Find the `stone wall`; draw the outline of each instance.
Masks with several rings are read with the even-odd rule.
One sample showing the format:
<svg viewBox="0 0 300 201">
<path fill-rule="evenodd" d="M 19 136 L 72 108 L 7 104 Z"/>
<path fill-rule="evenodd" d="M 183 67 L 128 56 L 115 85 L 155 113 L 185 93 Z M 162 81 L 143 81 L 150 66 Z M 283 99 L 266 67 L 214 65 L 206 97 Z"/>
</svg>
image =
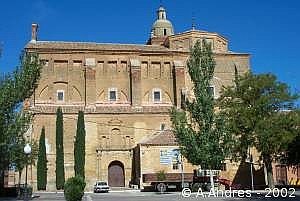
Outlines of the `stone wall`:
<svg viewBox="0 0 300 201">
<path fill-rule="evenodd" d="M 30 101 L 31 105 L 30 109 L 35 112 L 32 137 L 38 141 L 42 126 L 46 129 L 47 156 L 48 162 L 48 181 L 47 190 L 51 191 L 55 189 L 55 114 L 57 107 L 62 107 L 64 114 L 64 142 L 66 179 L 74 175 L 74 165 L 73 148 L 76 125 L 77 113 L 80 109 L 85 112 L 86 140 L 86 168 L 87 190 L 91 190 L 95 180 L 108 180 L 108 167 L 111 162 L 118 161 L 124 166 L 125 180 L 125 186 L 129 186 L 130 181 L 138 181 L 143 173 L 152 173 L 161 169 L 171 172 L 178 172 L 160 164 L 157 157 L 159 147 L 143 147 L 140 151 L 136 152 L 138 144 L 162 128 L 160 124 L 165 124 L 165 128 L 171 128 L 168 110 L 173 106 L 181 107 L 181 92 L 192 94 L 192 85 L 186 69 L 186 61 L 189 53 L 185 50 L 152 45 L 133 45 L 111 44 L 83 43 L 51 42 L 38 42 L 29 43 L 26 48 L 27 52 L 37 51 L 44 62 L 41 78 L 38 87 Z M 221 86 L 232 84 L 235 65 L 241 74 L 249 70 L 249 55 L 227 52 L 227 42 L 222 50 L 215 53 L 216 63 L 215 75 L 212 84 L 215 88 L 215 96 L 218 97 Z M 113 88 L 116 92 L 116 101 L 109 100 L 109 93 Z M 31 180 L 35 189 L 36 177 L 36 170 L 33 166 Z M 186 162 L 185 171 L 190 174 L 194 167 Z M 160 101 L 154 101 L 154 91 L 160 91 Z M 145 153 L 147 157 L 136 158 L 136 153 Z M 64 92 L 63 100 L 58 99 L 58 92 Z M 225 39 L 212 35 L 215 39 L 219 39 L 225 43 Z M 193 41 L 195 36 L 191 35 Z"/>
</svg>

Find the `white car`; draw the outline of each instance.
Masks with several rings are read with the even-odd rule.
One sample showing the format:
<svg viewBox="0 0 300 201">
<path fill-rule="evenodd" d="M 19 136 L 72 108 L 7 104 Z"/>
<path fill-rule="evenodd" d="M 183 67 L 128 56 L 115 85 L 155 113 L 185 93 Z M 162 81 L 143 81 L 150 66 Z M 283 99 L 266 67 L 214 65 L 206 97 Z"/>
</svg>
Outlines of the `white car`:
<svg viewBox="0 0 300 201">
<path fill-rule="evenodd" d="M 97 181 L 95 185 L 94 186 L 94 193 L 103 192 L 107 192 L 105 193 L 109 192 L 110 188 L 108 184 L 106 183 L 108 182 L 102 181 Z"/>
</svg>

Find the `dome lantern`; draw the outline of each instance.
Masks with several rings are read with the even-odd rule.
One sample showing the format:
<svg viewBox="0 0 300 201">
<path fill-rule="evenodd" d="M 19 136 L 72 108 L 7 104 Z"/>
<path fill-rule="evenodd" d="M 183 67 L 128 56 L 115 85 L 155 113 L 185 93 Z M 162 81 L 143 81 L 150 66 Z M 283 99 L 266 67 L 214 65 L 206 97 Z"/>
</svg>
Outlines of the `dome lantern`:
<svg viewBox="0 0 300 201">
<path fill-rule="evenodd" d="M 174 31 L 172 23 L 168 20 L 167 21 L 166 11 L 161 5 L 157 11 L 157 19 L 152 26 L 153 37 L 163 37 L 171 35 L 175 34 L 174 33 Z"/>
</svg>

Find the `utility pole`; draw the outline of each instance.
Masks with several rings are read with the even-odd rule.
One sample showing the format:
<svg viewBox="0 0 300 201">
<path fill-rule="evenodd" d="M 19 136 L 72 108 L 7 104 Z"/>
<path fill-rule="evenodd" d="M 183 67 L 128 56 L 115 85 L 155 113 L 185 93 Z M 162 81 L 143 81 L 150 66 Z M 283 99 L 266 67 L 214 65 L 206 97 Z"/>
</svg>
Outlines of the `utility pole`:
<svg viewBox="0 0 300 201">
<path fill-rule="evenodd" d="M 254 191 L 254 185 L 253 170 L 253 157 L 251 153 L 250 158 L 250 166 L 251 180 L 251 190 Z"/>
<path fill-rule="evenodd" d="M 96 152 L 97 156 L 97 181 L 99 181 L 100 177 L 100 172 L 99 167 L 100 169 L 99 160 L 99 154 L 100 156 L 99 151 L 97 148 Z"/>
<path fill-rule="evenodd" d="M 251 153 L 250 149 L 249 147 L 248 159 L 245 161 L 250 164 L 250 169 L 251 183 L 251 190 L 254 191 L 254 184 L 253 169 L 253 163 L 254 165 L 253 161 L 253 157 Z"/>
<path fill-rule="evenodd" d="M 184 184 L 184 170 L 183 157 L 181 153 L 180 152 L 181 166 L 181 181 L 182 185 L 181 183 L 182 189 L 185 187 Z"/>
<path fill-rule="evenodd" d="M 184 187 L 184 169 L 183 158 L 182 154 L 181 154 L 179 149 L 174 149 L 174 150 L 176 153 L 176 159 L 178 166 L 180 163 L 181 178 L 181 186 L 183 190 Z"/>
</svg>

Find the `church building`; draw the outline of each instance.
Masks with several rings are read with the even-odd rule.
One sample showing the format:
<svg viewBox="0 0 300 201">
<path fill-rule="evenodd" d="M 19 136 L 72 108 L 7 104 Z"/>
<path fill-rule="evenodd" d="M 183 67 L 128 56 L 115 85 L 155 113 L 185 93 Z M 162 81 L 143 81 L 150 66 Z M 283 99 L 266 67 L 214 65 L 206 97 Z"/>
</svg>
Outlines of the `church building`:
<svg viewBox="0 0 300 201">
<path fill-rule="evenodd" d="M 71 42 L 39 40 L 37 32 L 38 24 L 32 24 L 32 37 L 24 49 L 28 52 L 37 52 L 43 63 L 43 67 L 40 80 L 33 96 L 30 100 L 30 108 L 34 113 L 32 132 L 32 138 L 38 140 L 43 126 L 45 126 L 48 175 L 47 190 L 51 191 L 55 190 L 55 145 L 56 113 L 57 108 L 61 107 L 64 114 L 64 162 L 66 179 L 74 175 L 74 156 L 73 152 L 78 110 L 84 111 L 85 117 L 86 141 L 86 153 L 85 176 L 87 184 L 87 190 L 91 190 L 97 180 L 106 181 L 113 187 L 128 187 L 132 184 L 142 188 L 148 184 L 145 178 L 160 171 L 180 175 L 181 170 L 175 162 L 162 157 L 170 150 L 179 149 L 171 129 L 169 110 L 172 106 L 180 109 L 182 93 L 188 96 L 192 95 L 192 84 L 187 71 L 186 64 L 190 49 L 197 40 L 205 41 L 211 44 L 216 62 L 215 74 L 211 86 L 216 99 L 219 95 L 220 89 L 224 86 L 233 84 L 235 66 L 241 75 L 250 69 L 249 54 L 234 52 L 228 49 L 229 40 L 217 33 L 200 30 L 193 28 L 181 33 L 176 33 L 173 24 L 168 20 L 166 10 L 161 6 L 157 11 L 157 18 L 151 28 L 151 34 L 146 44 L 122 44 L 90 42 Z M 223 174 L 228 178 L 232 180 L 239 166 L 227 164 Z M 31 166 L 29 180 L 36 190 L 36 166 Z M 184 169 L 184 174 L 192 174 L 194 167 L 185 160 Z"/>
</svg>

